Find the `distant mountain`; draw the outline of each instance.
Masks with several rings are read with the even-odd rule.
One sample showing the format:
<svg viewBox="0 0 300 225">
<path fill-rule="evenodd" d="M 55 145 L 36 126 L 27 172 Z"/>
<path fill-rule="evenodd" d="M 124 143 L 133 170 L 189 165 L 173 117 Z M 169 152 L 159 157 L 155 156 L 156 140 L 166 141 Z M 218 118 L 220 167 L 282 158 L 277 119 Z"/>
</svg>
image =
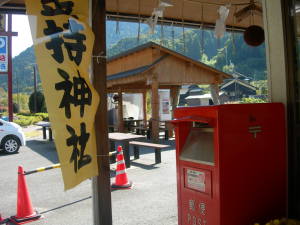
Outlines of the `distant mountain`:
<svg viewBox="0 0 300 225">
<path fill-rule="evenodd" d="M 28 47 L 25 51 L 21 52 L 18 56 L 14 57 L 12 61 L 13 67 L 13 91 L 14 93 L 19 92 L 32 93 L 34 84 L 33 81 L 34 80 L 33 76 L 34 72 L 33 67 L 35 63 L 35 56 L 34 52 L 33 47 Z M 3 89 L 7 90 L 7 76 L 0 76 L 0 85 Z M 38 76 L 38 83 L 40 83 L 40 80 Z"/>
<path fill-rule="evenodd" d="M 148 26 L 144 24 L 140 24 L 134 23 L 119 22 L 119 33 L 116 21 L 107 21 L 107 55 L 111 56 L 127 50 L 141 44 L 151 41 L 161 44 L 180 53 L 197 60 L 229 73 L 235 71 L 244 74 L 257 80 L 262 80 L 266 79 L 266 70 L 265 47 L 264 45 L 255 48 L 247 46 L 243 40 L 242 34 L 234 34 L 226 33 L 223 38 L 219 40 L 215 39 L 213 31 L 209 30 L 192 29 L 179 27 L 157 26 L 154 34 L 149 34 Z M 30 47 L 17 56 L 13 58 L 13 91 L 18 92 L 33 93 L 33 66 L 35 62 L 34 49 Z M 7 80 L 6 76 L 0 76 L 0 88 L 7 90 Z M 39 77 L 38 81 L 40 85 Z"/>
</svg>

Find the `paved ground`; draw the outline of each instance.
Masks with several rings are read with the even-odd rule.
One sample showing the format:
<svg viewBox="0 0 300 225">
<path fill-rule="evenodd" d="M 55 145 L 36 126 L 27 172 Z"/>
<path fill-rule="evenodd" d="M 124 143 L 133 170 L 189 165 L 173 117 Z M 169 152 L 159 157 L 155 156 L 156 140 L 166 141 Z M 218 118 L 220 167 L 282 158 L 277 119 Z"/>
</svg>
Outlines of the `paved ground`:
<svg viewBox="0 0 300 225">
<path fill-rule="evenodd" d="M 173 147 L 162 152 L 162 163 L 155 165 L 153 152 L 143 148 L 140 159 L 133 161 L 131 168 L 127 170 L 129 179 L 133 181 L 134 185 L 133 189 L 127 190 L 117 190 L 112 192 L 113 223 L 116 225 L 172 225 L 177 224 L 177 202 L 174 142 L 170 141 Z M 26 180 L 28 185 L 33 205 L 45 218 L 29 224 L 34 225 L 93 225 L 91 190 L 91 181 L 87 180 L 75 188 L 65 192 L 63 186 L 60 170 L 58 169 L 26 176 Z M 18 154 L 12 155 L 6 155 L 0 152 L 0 175 L 1 179 L 0 186 L 0 213 L 4 218 L 16 214 L 17 165 L 22 165 L 26 171 L 58 162 L 56 151 L 53 143 L 41 139 L 41 130 L 39 135 L 34 127 L 26 130 L 26 132 L 31 132 L 31 136 L 27 143 L 27 147 L 23 147 Z"/>
</svg>

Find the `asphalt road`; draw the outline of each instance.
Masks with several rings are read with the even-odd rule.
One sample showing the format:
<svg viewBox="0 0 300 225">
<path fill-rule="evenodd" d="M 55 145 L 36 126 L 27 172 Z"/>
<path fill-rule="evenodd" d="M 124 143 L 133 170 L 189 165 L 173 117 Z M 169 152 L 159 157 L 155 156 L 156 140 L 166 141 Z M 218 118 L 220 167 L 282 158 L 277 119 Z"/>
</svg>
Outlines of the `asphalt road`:
<svg viewBox="0 0 300 225">
<path fill-rule="evenodd" d="M 118 225 L 173 225 L 177 224 L 177 204 L 176 181 L 176 174 L 174 142 L 169 140 L 173 147 L 162 151 L 162 164 L 154 164 L 154 152 L 149 149 L 142 149 L 140 159 L 132 161 L 132 167 L 127 170 L 128 178 L 134 182 L 133 188 L 128 190 L 118 190 L 112 191 L 112 202 L 113 224 Z M 26 176 L 27 183 L 33 206 L 44 218 L 29 224 L 36 225 L 93 225 L 93 213 L 92 202 L 91 181 L 87 180 L 71 190 L 64 191 L 60 168 Z M 40 138 L 36 138 L 27 141 L 27 146 L 21 148 L 19 154 L 9 155 L 0 153 L 0 214 L 5 218 L 16 215 L 17 189 L 17 166 L 22 165 L 25 171 L 50 165 L 58 162 L 57 154 L 53 142 L 45 141 Z M 110 180 L 114 181 L 113 176 Z"/>
</svg>

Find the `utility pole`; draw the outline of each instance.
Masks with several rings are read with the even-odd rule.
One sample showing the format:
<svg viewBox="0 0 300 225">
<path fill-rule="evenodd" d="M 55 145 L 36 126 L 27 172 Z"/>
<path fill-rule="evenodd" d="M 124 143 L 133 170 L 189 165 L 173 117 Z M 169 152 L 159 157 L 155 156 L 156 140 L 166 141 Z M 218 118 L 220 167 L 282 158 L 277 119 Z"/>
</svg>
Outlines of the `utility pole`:
<svg viewBox="0 0 300 225">
<path fill-rule="evenodd" d="M 0 60 L 1 58 L 0 67 L 0 75 L 4 74 L 8 76 L 8 103 L 9 121 L 13 121 L 13 99 L 12 94 L 13 90 L 12 83 L 12 36 L 16 36 L 19 34 L 16 32 L 12 32 L 12 15 L 8 13 L 7 18 L 8 18 L 7 23 L 8 21 L 7 31 L 6 31 L 4 26 L 0 31 Z M 7 16 L 5 15 L 1 15 L 5 17 Z"/>
<path fill-rule="evenodd" d="M 34 84 L 34 113 L 37 113 L 37 85 L 36 70 L 36 64 L 33 64 L 33 68 Z"/>
</svg>

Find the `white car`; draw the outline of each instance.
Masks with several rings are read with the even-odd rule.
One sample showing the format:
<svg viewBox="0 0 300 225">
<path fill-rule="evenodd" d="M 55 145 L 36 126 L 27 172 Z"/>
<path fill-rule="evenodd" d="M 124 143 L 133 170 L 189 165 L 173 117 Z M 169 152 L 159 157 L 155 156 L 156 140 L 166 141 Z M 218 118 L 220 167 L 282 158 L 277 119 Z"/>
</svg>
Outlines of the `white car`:
<svg viewBox="0 0 300 225">
<path fill-rule="evenodd" d="M 25 136 L 23 132 L 21 127 L 17 124 L 12 122 L 8 122 L 1 119 L 0 120 L 0 149 L 9 154 L 17 153 L 19 150 L 20 146 L 25 146 L 26 142 Z"/>
</svg>

